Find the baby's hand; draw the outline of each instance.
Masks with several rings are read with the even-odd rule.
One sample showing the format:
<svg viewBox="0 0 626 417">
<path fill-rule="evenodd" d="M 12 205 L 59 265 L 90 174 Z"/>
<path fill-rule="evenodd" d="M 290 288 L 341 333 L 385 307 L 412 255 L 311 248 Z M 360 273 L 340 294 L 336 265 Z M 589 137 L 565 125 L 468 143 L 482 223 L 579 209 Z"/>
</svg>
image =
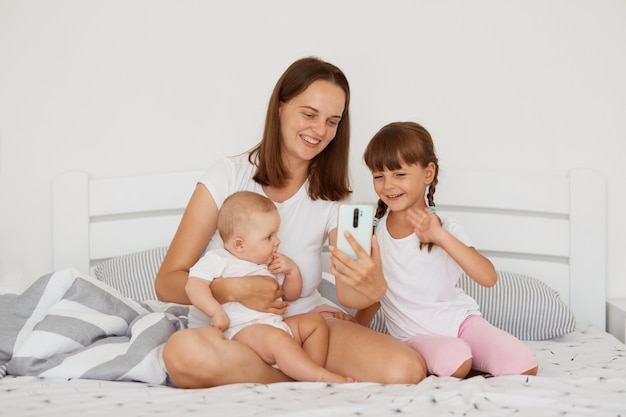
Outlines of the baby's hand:
<svg viewBox="0 0 626 417">
<path fill-rule="evenodd" d="M 211 315 L 211 326 L 217 328 L 223 332 L 224 331 L 228 329 L 230 322 L 229 318 L 227 314 L 224 310 L 221 310 L 213 315 L 212 317 Z"/>
<path fill-rule="evenodd" d="M 410 209 L 407 213 L 407 219 L 412 226 L 416 235 L 422 243 L 433 243 L 437 244 L 437 241 L 439 234 L 442 230 L 441 222 L 438 216 L 427 207 L 420 209 Z"/>
<path fill-rule="evenodd" d="M 288 257 L 280 253 L 277 252 L 272 255 L 273 256 L 272 261 L 268 264 L 268 268 L 271 273 L 275 275 L 281 273 L 285 275 L 288 275 L 295 271 L 298 268 L 295 262 Z"/>
</svg>

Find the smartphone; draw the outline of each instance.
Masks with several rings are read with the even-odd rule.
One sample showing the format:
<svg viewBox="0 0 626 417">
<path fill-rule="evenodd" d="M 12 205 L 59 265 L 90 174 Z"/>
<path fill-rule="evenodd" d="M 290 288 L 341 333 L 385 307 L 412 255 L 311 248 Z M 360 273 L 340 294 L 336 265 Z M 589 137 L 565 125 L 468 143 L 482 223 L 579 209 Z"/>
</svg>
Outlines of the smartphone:
<svg viewBox="0 0 626 417">
<path fill-rule="evenodd" d="M 373 230 L 374 208 L 373 204 L 363 203 L 354 203 L 350 204 L 341 204 L 339 208 L 337 239 L 337 248 L 355 260 L 358 258 L 356 254 L 344 236 L 344 231 L 348 231 L 366 252 L 371 256 L 371 242 Z"/>
</svg>

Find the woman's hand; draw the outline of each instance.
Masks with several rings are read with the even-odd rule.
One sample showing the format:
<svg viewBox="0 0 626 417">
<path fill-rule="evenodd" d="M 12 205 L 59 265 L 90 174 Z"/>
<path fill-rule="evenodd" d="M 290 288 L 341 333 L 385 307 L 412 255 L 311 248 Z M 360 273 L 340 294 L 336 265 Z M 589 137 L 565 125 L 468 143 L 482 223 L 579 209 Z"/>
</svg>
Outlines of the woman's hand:
<svg viewBox="0 0 626 417">
<path fill-rule="evenodd" d="M 356 318 L 349 314 L 342 311 L 334 311 L 332 312 L 327 312 L 323 315 L 326 317 L 330 317 L 341 320 L 355 323 L 359 324 Z"/>
<path fill-rule="evenodd" d="M 346 239 L 357 255 L 358 260 L 352 259 L 334 246 L 329 246 L 330 254 L 331 272 L 335 276 L 337 296 L 340 303 L 349 308 L 361 309 L 369 306 L 379 301 L 387 291 L 387 283 L 384 277 L 380 255 L 380 249 L 375 235 L 372 236 L 372 253 L 370 257 L 350 234 L 346 231 Z"/>
<path fill-rule="evenodd" d="M 235 301 L 240 303 L 249 308 L 257 311 L 283 315 L 287 312 L 286 308 L 290 303 L 280 300 L 283 294 L 278 283 L 273 277 L 262 275 L 255 275 L 235 278 L 217 278 L 212 281 L 211 288 L 215 298 L 221 303 Z"/>
</svg>

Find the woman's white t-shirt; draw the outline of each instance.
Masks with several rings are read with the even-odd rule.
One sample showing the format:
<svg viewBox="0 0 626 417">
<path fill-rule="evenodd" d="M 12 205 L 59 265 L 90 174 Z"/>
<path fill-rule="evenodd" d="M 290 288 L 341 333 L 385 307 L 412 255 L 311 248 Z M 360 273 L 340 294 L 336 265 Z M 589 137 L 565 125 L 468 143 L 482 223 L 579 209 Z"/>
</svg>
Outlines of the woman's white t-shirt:
<svg viewBox="0 0 626 417">
<path fill-rule="evenodd" d="M 281 241 L 278 251 L 291 258 L 301 270 L 303 281 L 302 295 L 298 300 L 290 302 L 287 316 L 308 312 L 321 304 L 321 296 L 317 290 L 322 278 L 321 253 L 330 231 L 336 228 L 339 202 L 320 200 L 311 200 L 307 194 L 308 180 L 294 195 L 282 203 L 275 203 L 280 215 L 281 223 L 278 236 Z M 206 186 L 219 208 L 227 197 L 237 191 L 253 191 L 265 196 L 262 186 L 252 179 L 257 168 L 248 161 L 248 153 L 221 159 L 204 173 L 199 182 Z M 223 242 L 216 230 L 205 251 L 223 247 Z"/>
<path fill-rule="evenodd" d="M 455 286 L 463 271 L 459 266 L 442 248 L 434 245 L 429 253 L 426 245 L 420 250 L 418 237 L 413 233 L 406 237 L 398 239 L 391 237 L 386 226 L 387 215 L 384 215 L 376 229 L 384 273 L 389 288 L 381 300 L 381 304 L 389 332 L 393 336 L 401 340 L 406 341 L 419 334 L 457 337 L 460 325 L 468 315 L 480 315 L 479 308 L 475 300 Z M 471 246 L 470 238 L 453 219 L 443 218 L 443 228 L 466 245 Z"/>
</svg>

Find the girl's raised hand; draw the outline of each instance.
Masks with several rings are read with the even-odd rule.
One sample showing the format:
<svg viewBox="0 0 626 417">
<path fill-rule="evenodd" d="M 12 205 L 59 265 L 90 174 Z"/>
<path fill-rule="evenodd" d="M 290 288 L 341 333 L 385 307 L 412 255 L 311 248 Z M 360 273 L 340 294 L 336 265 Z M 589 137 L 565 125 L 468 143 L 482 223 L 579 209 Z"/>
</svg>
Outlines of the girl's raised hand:
<svg viewBox="0 0 626 417">
<path fill-rule="evenodd" d="M 412 208 L 407 211 L 407 219 L 412 226 L 415 234 L 422 243 L 431 243 L 438 244 L 438 240 L 443 230 L 439 217 L 427 207 L 422 209 Z"/>
</svg>

